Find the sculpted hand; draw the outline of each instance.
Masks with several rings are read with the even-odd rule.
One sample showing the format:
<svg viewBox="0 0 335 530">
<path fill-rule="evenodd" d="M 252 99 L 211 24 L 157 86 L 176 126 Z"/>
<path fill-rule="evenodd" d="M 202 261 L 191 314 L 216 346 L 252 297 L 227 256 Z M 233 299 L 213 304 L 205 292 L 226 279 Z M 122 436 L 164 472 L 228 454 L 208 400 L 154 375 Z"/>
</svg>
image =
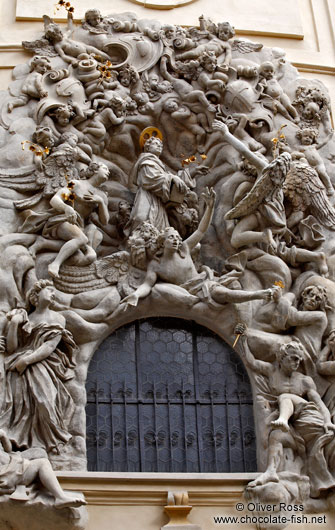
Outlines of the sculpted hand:
<svg viewBox="0 0 335 530">
<path fill-rule="evenodd" d="M 264 294 L 263 299 L 269 302 L 272 300 L 273 296 L 273 294 L 277 288 L 276 286 L 275 288 L 271 288 L 264 290 Z M 279 289 L 281 289 L 280 286 Z"/>
<path fill-rule="evenodd" d="M 238 323 L 235 327 L 234 332 L 234 334 L 239 335 L 240 335 L 246 338 L 247 334 L 247 329 L 246 325 L 242 323 Z"/>
<path fill-rule="evenodd" d="M 86 202 L 97 204 L 97 203 L 101 202 L 101 198 L 97 197 L 92 194 L 87 193 L 89 194 L 83 194 L 83 198 L 85 201 Z"/>
<path fill-rule="evenodd" d="M 188 189 L 187 185 L 184 182 L 184 181 L 177 176 L 174 176 L 173 179 L 173 181 L 177 188 L 180 193 L 185 194 L 187 194 L 186 193 Z"/>
<path fill-rule="evenodd" d="M 6 314 L 6 316 L 7 320 L 11 321 L 15 321 L 18 324 L 20 324 L 26 321 L 27 317 L 27 314 L 25 309 L 21 308 L 16 308 Z"/>
<path fill-rule="evenodd" d="M 134 292 L 123 299 L 121 302 L 122 306 L 124 303 L 124 311 L 127 309 L 128 305 L 135 306 L 133 307 L 137 306 L 138 302 L 138 297 L 136 293 Z"/>
<path fill-rule="evenodd" d="M 28 365 L 24 358 L 20 359 L 16 362 L 14 367 L 21 376 L 23 372 L 24 372 Z"/>
<path fill-rule="evenodd" d="M 215 203 L 216 193 L 214 189 L 206 187 L 205 191 L 202 195 L 202 196 L 204 199 L 207 206 L 211 208 L 213 207 Z"/>
<path fill-rule="evenodd" d="M 66 218 L 69 223 L 74 224 L 76 223 L 78 213 L 71 207 L 65 211 Z"/>
<path fill-rule="evenodd" d="M 192 176 L 195 177 L 206 175 L 208 174 L 209 170 L 210 169 L 206 166 L 197 166 L 193 172 L 192 171 Z"/>
<path fill-rule="evenodd" d="M 225 135 L 230 132 L 229 131 L 228 126 L 222 122 L 217 120 L 214 120 L 212 125 L 212 129 L 215 130 L 219 130 Z"/>
</svg>

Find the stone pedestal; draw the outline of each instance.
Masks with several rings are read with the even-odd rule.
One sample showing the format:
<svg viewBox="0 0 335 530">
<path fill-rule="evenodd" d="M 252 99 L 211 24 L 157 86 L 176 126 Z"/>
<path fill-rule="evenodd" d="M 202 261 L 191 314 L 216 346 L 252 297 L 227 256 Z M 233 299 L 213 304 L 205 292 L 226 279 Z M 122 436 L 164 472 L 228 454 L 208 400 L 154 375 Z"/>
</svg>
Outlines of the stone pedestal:
<svg viewBox="0 0 335 530">
<path fill-rule="evenodd" d="M 173 530 L 202 530 L 200 526 L 192 524 L 188 521 L 187 517 L 191 510 L 192 510 L 192 506 L 180 505 L 175 505 L 173 506 L 166 506 L 165 511 L 170 518 L 169 523 L 161 528 L 161 530 L 166 530 L 164 529 Z"/>
</svg>

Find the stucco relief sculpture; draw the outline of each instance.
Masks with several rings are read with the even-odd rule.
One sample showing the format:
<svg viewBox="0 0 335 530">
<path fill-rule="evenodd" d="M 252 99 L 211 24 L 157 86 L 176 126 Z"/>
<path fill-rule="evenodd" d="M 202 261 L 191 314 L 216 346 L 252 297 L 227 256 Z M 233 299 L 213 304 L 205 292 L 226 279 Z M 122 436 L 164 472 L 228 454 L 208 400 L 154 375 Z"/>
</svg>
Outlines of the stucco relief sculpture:
<svg viewBox="0 0 335 530">
<path fill-rule="evenodd" d="M 327 91 L 317 80 L 303 80 L 285 58 L 285 52 L 236 38 L 229 22 L 213 22 L 201 16 L 199 28 L 184 28 L 141 19 L 130 13 L 104 17 L 97 9 L 89 9 L 81 26 L 74 26 L 70 12 L 66 31 L 46 16 L 43 38 L 23 45 L 33 56 L 14 69 L 14 81 L 1 95 L 0 187 L 2 231 L 0 239 L 1 294 L 0 311 L 1 399 L 0 426 L 18 461 L 25 450 L 45 451 L 54 469 L 85 469 L 85 380 L 89 362 L 101 341 L 124 323 L 152 315 L 188 317 L 218 333 L 241 354 L 254 388 L 260 477 L 248 486 L 246 494 L 267 502 L 280 498 L 303 499 L 310 510 L 329 501 L 335 483 L 334 386 L 335 270 L 334 251 L 334 142 Z"/>
</svg>

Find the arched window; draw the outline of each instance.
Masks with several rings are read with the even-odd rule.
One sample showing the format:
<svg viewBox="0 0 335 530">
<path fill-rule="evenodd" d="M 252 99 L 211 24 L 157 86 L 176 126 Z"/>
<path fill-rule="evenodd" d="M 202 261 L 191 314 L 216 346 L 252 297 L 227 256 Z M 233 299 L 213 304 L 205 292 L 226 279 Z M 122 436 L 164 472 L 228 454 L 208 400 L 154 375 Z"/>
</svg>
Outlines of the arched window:
<svg viewBox="0 0 335 530">
<path fill-rule="evenodd" d="M 252 472 L 257 470 L 253 414 L 252 396 L 248 376 L 238 355 L 218 336 L 192 321 L 170 318 L 151 318 L 131 323 L 121 328 L 107 338 L 95 354 L 90 364 L 87 383 L 87 441 L 88 469 L 92 471 L 197 472 Z"/>
</svg>

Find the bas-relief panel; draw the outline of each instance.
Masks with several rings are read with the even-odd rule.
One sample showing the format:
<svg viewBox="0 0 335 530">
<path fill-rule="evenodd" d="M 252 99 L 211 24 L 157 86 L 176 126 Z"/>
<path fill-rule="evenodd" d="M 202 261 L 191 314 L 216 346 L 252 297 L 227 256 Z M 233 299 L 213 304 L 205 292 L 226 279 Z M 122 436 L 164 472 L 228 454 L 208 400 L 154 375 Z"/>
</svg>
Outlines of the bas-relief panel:
<svg viewBox="0 0 335 530">
<path fill-rule="evenodd" d="M 39 477 L 52 500 L 49 509 L 71 507 L 73 529 L 83 523 L 84 500 L 78 495 L 68 498 L 59 487 L 50 464 L 57 470 L 85 470 L 85 381 L 89 362 L 102 339 L 127 322 L 156 315 L 188 318 L 212 329 L 236 349 L 249 372 L 254 391 L 260 475 L 246 487 L 246 498 L 268 504 L 303 503 L 307 512 L 331 509 L 335 484 L 334 363 L 334 231 L 335 227 L 334 140 L 327 89 L 317 80 L 302 79 L 280 48 L 266 48 L 261 43 L 236 37 L 230 22 L 214 22 L 201 15 L 198 26 L 188 28 L 140 18 L 131 13 L 103 15 L 95 8 L 87 11 L 81 25 L 74 26 L 70 8 L 66 27 L 44 15 L 44 33 L 23 44 L 31 59 L 15 67 L 9 89 L 1 92 L 0 176 L 3 231 L 0 240 L 1 252 L 0 348 L 2 371 L 1 443 L 2 503 L 6 506 L 22 494 L 29 508 L 33 502 L 27 491 Z"/>
</svg>

